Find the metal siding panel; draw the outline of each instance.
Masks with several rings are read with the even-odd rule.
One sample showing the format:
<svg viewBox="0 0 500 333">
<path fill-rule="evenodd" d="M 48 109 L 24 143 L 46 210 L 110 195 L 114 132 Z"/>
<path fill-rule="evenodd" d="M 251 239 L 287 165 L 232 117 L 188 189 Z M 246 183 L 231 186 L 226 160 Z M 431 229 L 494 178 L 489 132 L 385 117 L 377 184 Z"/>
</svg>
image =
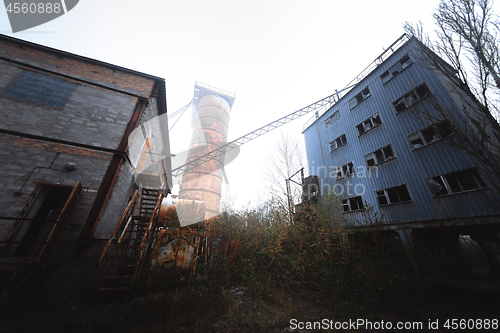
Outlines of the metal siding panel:
<svg viewBox="0 0 500 333">
<path fill-rule="evenodd" d="M 320 181 L 333 187 L 347 189 L 348 182 L 352 187 L 363 188 L 362 198 L 374 206 L 375 210 L 384 215 L 384 220 L 405 222 L 458 217 L 477 216 L 498 213 L 474 192 L 455 194 L 445 197 L 434 198 L 425 183 L 424 179 L 475 166 L 473 160 L 457 147 L 447 144 L 447 139 L 412 151 L 406 136 L 429 125 L 429 121 L 418 120 L 413 107 L 397 114 L 392 106 L 392 102 L 423 82 L 427 84 L 436 100 L 443 105 L 452 99 L 438 76 L 422 64 L 413 45 L 414 41 L 409 41 L 397 51 L 386 61 L 379 66 L 348 93 L 329 111 L 324 114 L 311 126 L 304 131 L 309 167 L 312 172 L 320 165 L 324 166 L 320 148 L 323 148 L 324 158 L 329 175 L 335 167 L 353 161 L 358 177 L 349 177 L 338 182 L 333 178 L 327 179 L 324 174 L 320 176 Z M 366 166 L 364 156 L 391 143 L 396 157 L 392 160 L 378 166 L 379 175 L 375 178 L 362 178 L 358 170 L 360 166 Z M 406 184 L 413 202 L 378 207 L 375 191 L 399 185 Z M 389 81 L 383 85 L 379 76 L 408 52 L 412 58 L 413 63 Z M 375 113 L 379 112 L 382 121 L 381 125 L 358 137 L 355 126 Z M 348 104 L 349 100 L 368 85 L 372 95 L 350 110 Z M 348 144 L 334 151 L 329 153 L 329 142 L 345 132 Z M 340 110 L 341 118 L 327 129 L 324 125 L 324 120 L 336 110 Z M 433 110 L 429 101 L 424 100 L 418 103 L 418 107 Z M 362 217 L 359 213 L 344 214 L 351 222 Z M 344 197 L 354 196 L 359 193 L 344 193 Z M 318 134 L 314 135 L 313 131 L 318 131 L 320 139 L 318 142 Z"/>
</svg>

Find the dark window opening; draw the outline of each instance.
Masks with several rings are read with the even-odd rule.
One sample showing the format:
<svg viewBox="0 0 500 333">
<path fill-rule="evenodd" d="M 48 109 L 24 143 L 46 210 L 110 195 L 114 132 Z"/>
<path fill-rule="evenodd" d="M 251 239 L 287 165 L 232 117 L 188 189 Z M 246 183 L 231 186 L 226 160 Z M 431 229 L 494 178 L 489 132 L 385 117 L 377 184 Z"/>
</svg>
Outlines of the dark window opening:
<svg viewBox="0 0 500 333">
<path fill-rule="evenodd" d="M 371 93 L 368 87 L 365 87 L 361 92 L 356 95 L 348 102 L 350 109 L 352 109 L 363 101 L 371 95 Z"/>
<path fill-rule="evenodd" d="M 356 127 L 358 131 L 358 134 L 361 135 L 365 133 L 364 127 L 362 123 L 356 126 Z"/>
<path fill-rule="evenodd" d="M 376 151 L 375 152 L 375 156 L 378 163 L 378 164 L 382 163 L 386 160 L 385 158 L 382 150 L 378 150 Z"/>
<path fill-rule="evenodd" d="M 403 57 L 397 62 L 387 71 L 383 73 L 380 77 L 383 84 L 384 84 L 400 73 L 412 63 L 411 58 L 407 55 Z"/>
<path fill-rule="evenodd" d="M 427 86 L 428 85 L 423 84 L 419 86 L 414 90 L 417 92 L 419 99 L 422 99 L 426 97 L 430 94 L 430 92 Z"/>
<path fill-rule="evenodd" d="M 334 140 L 329 143 L 330 147 L 330 152 L 331 152 L 347 144 L 347 140 L 345 134 L 342 134 Z"/>
<path fill-rule="evenodd" d="M 385 156 L 386 161 L 387 160 L 390 159 L 394 157 L 394 154 L 391 146 L 388 146 L 382 149 Z"/>
<path fill-rule="evenodd" d="M 442 121 L 442 122 L 432 125 L 416 133 L 409 135 L 408 138 L 412 149 L 420 148 L 421 147 L 438 141 L 447 137 L 453 133 L 453 129 L 448 121 Z"/>
<path fill-rule="evenodd" d="M 422 134 L 425 141 L 425 142 L 430 143 L 433 141 L 438 140 L 439 138 L 437 133 L 433 127 L 430 127 L 422 131 Z"/>
<path fill-rule="evenodd" d="M 406 106 L 402 98 L 400 98 L 393 102 L 394 107 L 398 113 L 406 109 Z"/>
<path fill-rule="evenodd" d="M 366 119 L 355 127 L 358 129 L 358 136 L 360 136 L 364 134 L 379 125 L 381 125 L 381 119 L 378 113 L 373 114 L 370 118 Z"/>
<path fill-rule="evenodd" d="M 380 164 L 389 160 L 396 157 L 395 156 L 395 155 L 391 145 L 387 146 L 377 150 L 372 153 L 365 155 L 365 160 L 367 163 L 368 167 L 372 167 L 372 166 Z"/>
<path fill-rule="evenodd" d="M 418 102 L 431 95 L 431 93 L 429 89 L 425 83 L 424 83 L 397 99 L 392 103 L 396 111 L 396 113 L 400 113 L 414 104 Z"/>
<path fill-rule="evenodd" d="M 371 94 L 369 89 L 368 88 L 367 86 L 366 88 L 361 91 L 362 98 L 364 99 L 368 98 Z"/>
<path fill-rule="evenodd" d="M 426 182 L 433 195 L 438 196 L 453 193 L 457 193 L 486 187 L 486 185 L 475 168 L 454 172 L 431 178 L 426 180 Z"/>
<path fill-rule="evenodd" d="M 376 191 L 377 198 L 380 206 L 385 205 L 389 204 L 388 203 L 387 199 L 385 195 L 385 193 L 382 189 L 382 191 Z"/>
<path fill-rule="evenodd" d="M 376 191 L 377 198 L 380 206 L 392 204 L 412 201 L 406 185 L 401 185 L 399 186 L 390 188 L 378 191 Z"/>
<path fill-rule="evenodd" d="M 442 121 L 436 125 L 438 131 L 442 138 L 444 138 L 452 134 L 454 130 L 453 129 L 452 125 L 447 121 Z"/>
<path fill-rule="evenodd" d="M 355 170 L 353 164 L 353 162 L 348 162 L 350 163 L 345 164 L 342 166 L 335 169 L 336 180 L 339 180 L 350 176 L 355 174 Z"/>
<path fill-rule="evenodd" d="M 357 197 L 353 197 L 346 199 L 343 200 L 343 211 L 346 212 L 362 210 L 364 208 L 362 198 L 361 196 L 355 196 Z"/>
<path fill-rule="evenodd" d="M 19 243 L 12 256 L 17 257 L 37 257 L 43 248 L 44 244 L 55 224 L 49 221 L 56 221 L 64 206 L 73 188 L 65 186 L 51 185 L 43 184 L 39 194 L 35 198 L 31 209 L 34 220 L 20 228 L 19 232 L 22 236 Z"/>
</svg>

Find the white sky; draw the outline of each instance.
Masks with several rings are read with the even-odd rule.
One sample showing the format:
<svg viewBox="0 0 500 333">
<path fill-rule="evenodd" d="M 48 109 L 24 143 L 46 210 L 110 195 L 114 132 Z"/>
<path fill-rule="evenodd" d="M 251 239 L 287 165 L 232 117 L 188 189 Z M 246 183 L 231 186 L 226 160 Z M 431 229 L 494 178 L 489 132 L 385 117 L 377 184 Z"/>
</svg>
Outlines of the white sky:
<svg viewBox="0 0 500 333">
<path fill-rule="evenodd" d="M 168 112 L 172 113 L 192 100 L 194 84 L 197 80 L 237 94 L 232 111 L 229 140 L 235 139 L 255 129 L 323 98 L 342 88 L 349 82 L 403 33 L 402 25 L 404 21 L 415 22 L 421 20 L 428 31 L 433 29 L 432 13 L 440 0 L 409 1 L 405 0 L 362 0 L 354 1 L 326 0 L 320 1 L 266 0 L 239 1 L 235 0 L 81 0 L 74 9 L 57 19 L 26 31 L 13 34 L 5 10 L 0 8 L 0 32 L 12 36 L 84 56 L 165 78 Z M 237 207 L 260 204 L 268 195 L 261 170 L 265 158 L 280 134 L 278 130 L 244 145 L 238 158 L 226 167 L 231 196 L 235 197 Z M 187 150 L 191 134 L 189 126 L 191 115 L 189 109 L 170 134 L 172 153 Z M 306 114 L 283 128 L 302 139 L 302 126 L 310 116 Z"/>
</svg>

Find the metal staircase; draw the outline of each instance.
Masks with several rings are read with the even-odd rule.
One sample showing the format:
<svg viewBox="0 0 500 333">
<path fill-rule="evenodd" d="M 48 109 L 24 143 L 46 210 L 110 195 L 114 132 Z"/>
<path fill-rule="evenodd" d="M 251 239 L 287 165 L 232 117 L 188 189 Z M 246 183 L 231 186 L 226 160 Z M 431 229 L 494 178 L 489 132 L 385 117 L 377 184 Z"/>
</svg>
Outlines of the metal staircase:
<svg viewBox="0 0 500 333">
<path fill-rule="evenodd" d="M 104 257 L 106 257 L 108 249 L 112 243 L 117 242 L 98 283 L 92 299 L 94 300 L 101 295 L 108 295 L 114 297 L 122 296 L 122 300 L 127 300 L 130 294 L 135 279 L 144 261 L 150 239 L 152 232 L 155 228 L 155 223 L 160 207 L 163 196 L 162 191 L 157 189 L 142 189 L 140 194 L 136 191 L 130 201 L 104 249 L 98 261 L 99 266 Z"/>
</svg>

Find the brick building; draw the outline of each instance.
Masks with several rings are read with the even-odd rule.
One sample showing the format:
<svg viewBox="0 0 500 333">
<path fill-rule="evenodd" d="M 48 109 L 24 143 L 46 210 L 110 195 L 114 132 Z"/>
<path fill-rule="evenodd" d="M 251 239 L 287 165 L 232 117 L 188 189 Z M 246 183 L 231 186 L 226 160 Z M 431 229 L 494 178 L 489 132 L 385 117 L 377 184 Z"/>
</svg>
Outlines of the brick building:
<svg viewBox="0 0 500 333">
<path fill-rule="evenodd" d="M 0 264 L 3 272 L 0 277 L 3 287 L 2 302 L 21 296 L 23 289 L 29 290 L 30 285 L 40 283 L 41 276 L 51 276 L 29 299 L 35 300 L 42 296 L 42 291 L 55 296 L 60 288 L 67 288 L 62 294 L 69 296 L 76 292 L 75 286 L 91 285 L 99 271 L 95 269 L 95 261 L 137 186 L 133 171 L 142 158 L 127 155 L 129 146 L 138 151 L 154 146 L 162 155 L 164 169 L 170 170 L 170 156 L 167 126 L 165 86 L 164 79 L 0 34 L 0 153 L 2 165 L 0 169 Z M 167 171 L 163 186 L 168 192 L 172 183 Z M 9 293 L 18 286 L 22 286 L 14 296 Z M 129 144 L 129 137 L 137 138 Z"/>
</svg>

